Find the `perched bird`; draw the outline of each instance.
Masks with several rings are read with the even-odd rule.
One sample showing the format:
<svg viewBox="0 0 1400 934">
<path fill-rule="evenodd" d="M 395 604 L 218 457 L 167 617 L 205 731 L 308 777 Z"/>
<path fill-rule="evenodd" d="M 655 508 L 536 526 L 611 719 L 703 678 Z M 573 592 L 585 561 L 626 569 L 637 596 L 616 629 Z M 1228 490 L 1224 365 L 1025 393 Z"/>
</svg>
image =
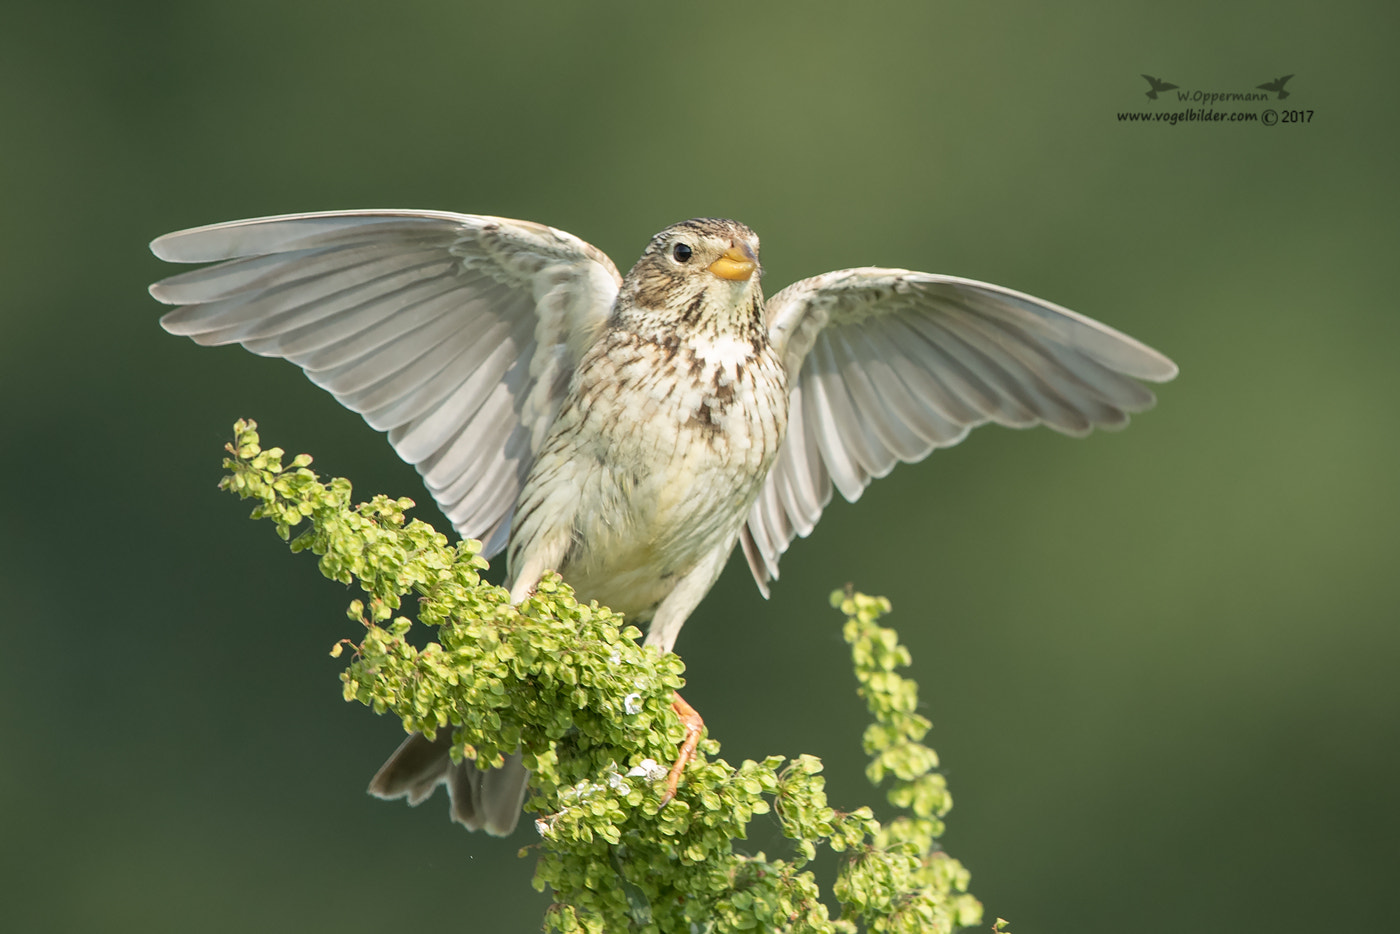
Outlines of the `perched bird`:
<svg viewBox="0 0 1400 934">
<path fill-rule="evenodd" d="M 1269 92 L 1277 92 L 1277 99 L 1282 100 L 1290 96 L 1290 92 L 1284 90 L 1284 86 L 1293 76 L 1292 74 L 1274 80 L 1274 81 L 1257 86 L 1257 89 L 1263 90 Z"/>
<path fill-rule="evenodd" d="M 1032 296 L 969 279 L 887 268 L 846 269 L 799 281 L 765 301 L 760 287 L 759 238 L 744 224 L 722 219 L 687 220 L 657 233 L 625 278 L 600 250 L 565 232 L 526 221 L 440 212 L 386 210 L 292 215 L 233 222 L 167 234 L 150 245 L 157 257 L 175 262 L 215 264 L 153 284 L 152 296 L 177 308 L 161 318 L 165 330 L 207 345 L 238 343 L 254 353 L 288 359 L 388 438 L 400 456 L 417 467 L 433 497 L 461 535 L 482 540 L 486 557 L 504 551 L 511 599 L 524 600 L 546 570 L 557 570 L 584 600 L 594 599 L 650 626 L 647 641 L 669 652 L 682 625 L 715 582 L 737 541 L 764 596 L 793 537 L 809 534 L 835 489 L 854 502 L 873 478 L 961 440 L 976 424 L 1047 425 L 1072 436 L 1121 426 L 1155 399 L 1137 380 L 1169 381 L 1178 371 L 1168 358 L 1116 330 Z M 456 821 L 503 835 L 517 822 L 528 774 L 516 755 L 497 771 L 450 763 L 448 730 L 435 742 L 410 736 L 373 779 L 371 793 L 417 804 L 446 782 Z M 678 697 L 692 750 L 700 720 Z"/>
<path fill-rule="evenodd" d="M 1162 80 L 1146 74 L 1140 75 L 1150 83 L 1150 90 L 1146 92 L 1146 96 L 1150 99 L 1156 100 L 1159 92 L 1176 89 L 1180 86 L 1162 81 Z"/>
</svg>

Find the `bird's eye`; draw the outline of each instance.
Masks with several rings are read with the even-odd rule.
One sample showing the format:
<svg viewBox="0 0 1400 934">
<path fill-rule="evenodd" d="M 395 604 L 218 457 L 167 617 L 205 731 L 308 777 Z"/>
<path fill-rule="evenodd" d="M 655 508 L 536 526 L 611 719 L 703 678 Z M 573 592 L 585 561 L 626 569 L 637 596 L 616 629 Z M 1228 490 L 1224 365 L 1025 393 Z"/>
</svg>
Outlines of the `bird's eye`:
<svg viewBox="0 0 1400 934">
<path fill-rule="evenodd" d="M 693 254 L 692 248 L 687 243 L 679 242 L 674 245 L 672 251 L 673 258 L 679 263 L 685 263 L 689 261 Z"/>
</svg>

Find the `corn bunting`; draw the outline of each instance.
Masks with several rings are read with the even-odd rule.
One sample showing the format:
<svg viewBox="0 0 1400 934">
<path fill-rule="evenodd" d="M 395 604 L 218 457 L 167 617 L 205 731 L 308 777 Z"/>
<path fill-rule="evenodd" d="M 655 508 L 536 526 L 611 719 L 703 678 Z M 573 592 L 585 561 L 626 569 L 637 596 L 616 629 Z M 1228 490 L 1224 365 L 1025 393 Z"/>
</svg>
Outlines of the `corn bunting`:
<svg viewBox="0 0 1400 934">
<path fill-rule="evenodd" d="M 667 651 L 739 542 L 764 596 L 793 537 L 809 535 L 834 489 L 853 502 L 873 478 L 961 440 L 976 424 L 1047 425 L 1071 436 L 1121 426 L 1155 399 L 1137 380 L 1168 381 L 1178 372 L 1171 360 L 1126 335 L 1054 304 L 992 284 L 942 275 L 874 267 L 840 270 L 799 281 L 765 301 L 760 286 L 759 237 L 731 219 L 691 219 L 657 233 L 625 278 L 602 252 L 568 233 L 526 221 L 440 212 L 388 210 L 307 214 L 238 221 L 167 234 L 151 244 L 162 260 L 214 264 L 153 284 L 153 297 L 179 307 L 162 317 L 164 329 L 206 345 L 238 343 L 254 353 L 288 359 L 376 429 L 419 471 L 430 493 L 461 535 L 481 540 L 488 558 L 504 550 L 512 600 L 524 600 L 546 570 L 557 570 L 578 592 L 650 626 L 647 641 Z M 373 778 L 371 793 L 416 804 L 447 783 L 454 818 L 472 829 L 508 834 L 517 821 L 528 775 L 517 755 L 496 771 L 450 762 L 450 730 L 434 742 L 412 735 Z"/>
</svg>

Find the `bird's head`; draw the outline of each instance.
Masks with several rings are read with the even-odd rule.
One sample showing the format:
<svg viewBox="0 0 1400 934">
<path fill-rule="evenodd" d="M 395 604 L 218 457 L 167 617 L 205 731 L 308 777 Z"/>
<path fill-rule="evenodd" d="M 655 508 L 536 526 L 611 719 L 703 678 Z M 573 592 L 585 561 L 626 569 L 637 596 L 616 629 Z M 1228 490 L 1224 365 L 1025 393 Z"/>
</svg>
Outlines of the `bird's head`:
<svg viewBox="0 0 1400 934">
<path fill-rule="evenodd" d="M 672 225 L 653 237 L 644 253 L 624 279 L 616 311 L 623 325 L 644 331 L 648 325 L 660 325 L 684 332 L 692 329 L 745 332 L 762 329 L 762 299 L 758 236 L 745 225 L 728 219 L 697 218 Z"/>
</svg>

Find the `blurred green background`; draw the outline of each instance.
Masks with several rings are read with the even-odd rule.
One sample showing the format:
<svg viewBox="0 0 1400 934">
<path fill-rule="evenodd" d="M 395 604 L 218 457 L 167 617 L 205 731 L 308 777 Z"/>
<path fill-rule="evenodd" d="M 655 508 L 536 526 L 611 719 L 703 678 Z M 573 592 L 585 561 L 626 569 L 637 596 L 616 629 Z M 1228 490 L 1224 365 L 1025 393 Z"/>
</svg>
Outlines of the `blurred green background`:
<svg viewBox="0 0 1400 934">
<path fill-rule="evenodd" d="M 816 533 L 790 550 L 771 602 L 761 600 L 738 559 L 682 633 L 693 701 L 732 760 L 775 752 L 823 755 L 838 807 L 874 800 L 861 775 L 861 711 L 827 592 L 847 581 L 893 599 L 957 803 L 944 843 L 973 870 L 973 891 L 1018 931 L 1146 932 L 1365 929 L 1392 915 L 1400 862 L 1397 412 L 1395 6 L 1390 4 L 615 4 L 78 2 L 7 0 L 0 36 L 0 463 L 4 673 L 0 683 L 0 929 L 17 932 L 535 930 L 545 905 L 516 851 L 534 832 L 503 843 L 450 826 L 442 798 L 416 810 L 367 798 L 363 785 L 398 740 L 398 724 L 342 702 L 331 642 L 354 631 L 341 613 L 349 596 L 216 489 L 222 445 L 236 416 L 259 418 L 266 442 L 313 453 L 321 470 L 352 477 L 360 492 L 416 496 L 423 517 L 447 526 L 387 444 L 286 364 L 167 337 L 144 286 L 171 271 L 146 252 L 150 238 L 176 228 L 263 214 L 360 207 L 434 208 L 536 219 L 579 234 L 628 267 L 655 230 L 690 215 L 736 216 L 761 233 L 768 289 L 829 269 L 874 263 L 966 275 L 1029 291 L 1109 322 L 1175 357 L 1183 374 L 1127 432 L 1086 439 L 993 429 L 875 484 L 858 505 L 832 504 Z M 1311 125 L 1122 124 L 1116 112 L 1181 107 L 1145 99 L 1144 71 L 1192 90 L 1244 90 L 1291 72 L 1287 105 L 1314 111 Z M 761 823 L 752 847 L 780 850 L 776 829 Z"/>
</svg>

